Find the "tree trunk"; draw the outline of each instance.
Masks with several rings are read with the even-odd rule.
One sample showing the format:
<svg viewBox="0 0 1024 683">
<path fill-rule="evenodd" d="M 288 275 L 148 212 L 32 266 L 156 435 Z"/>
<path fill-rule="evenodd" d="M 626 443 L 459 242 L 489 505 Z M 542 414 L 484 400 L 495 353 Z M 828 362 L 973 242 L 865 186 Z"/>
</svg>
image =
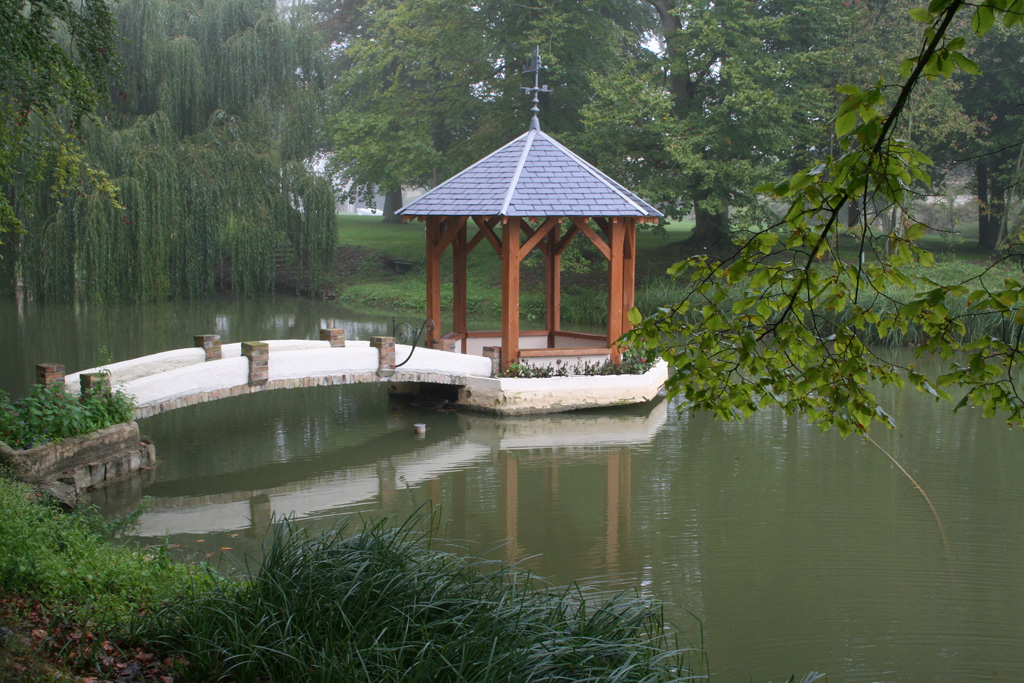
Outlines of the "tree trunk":
<svg viewBox="0 0 1024 683">
<path fill-rule="evenodd" d="M 994 201 L 990 198 L 988 168 L 986 160 L 982 159 L 976 163 L 977 198 L 978 204 L 978 248 L 989 251 L 994 250 L 998 237 L 999 224 L 994 215 Z"/>
<path fill-rule="evenodd" d="M 665 43 L 669 66 L 669 81 L 673 99 L 673 108 L 677 116 L 683 117 L 699 104 L 695 96 L 693 83 L 686 64 L 683 28 L 681 20 L 676 11 L 678 5 L 672 0 L 646 0 L 657 12 L 661 25 L 661 30 Z M 729 232 L 727 209 L 724 213 L 712 212 L 699 208 L 698 204 L 711 197 L 707 190 L 698 190 L 694 197 L 696 220 L 695 228 L 689 240 L 695 246 L 707 246 L 727 240 Z"/>
<path fill-rule="evenodd" d="M 388 223 L 401 223 L 401 218 L 394 213 L 401 208 L 403 200 L 401 188 L 397 188 L 386 191 L 383 209 L 383 222 Z"/>
<path fill-rule="evenodd" d="M 697 246 L 710 246 L 726 240 L 729 234 L 728 217 L 726 213 L 712 212 L 702 209 L 695 201 L 695 227 L 688 241 Z"/>
</svg>

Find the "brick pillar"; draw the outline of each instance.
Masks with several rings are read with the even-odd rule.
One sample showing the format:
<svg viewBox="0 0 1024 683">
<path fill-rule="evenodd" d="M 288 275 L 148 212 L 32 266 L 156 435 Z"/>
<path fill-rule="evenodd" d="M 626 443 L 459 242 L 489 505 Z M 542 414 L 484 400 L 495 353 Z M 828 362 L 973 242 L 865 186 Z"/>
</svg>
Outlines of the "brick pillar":
<svg viewBox="0 0 1024 683">
<path fill-rule="evenodd" d="M 205 352 L 205 361 L 222 360 L 221 335 L 206 334 L 208 335 L 194 335 L 194 344 L 196 347 L 203 348 Z"/>
<path fill-rule="evenodd" d="M 457 339 L 442 338 L 438 339 L 433 342 L 433 349 L 450 352 L 457 352 L 457 346 L 461 340 Z"/>
<path fill-rule="evenodd" d="M 248 382 L 250 386 L 263 386 L 267 384 L 269 377 L 269 345 L 265 342 L 243 342 L 241 345 L 241 354 L 249 359 L 249 377 Z"/>
<path fill-rule="evenodd" d="M 110 385 L 110 377 L 108 373 L 102 372 L 97 372 L 93 373 L 81 373 L 80 380 L 81 393 L 84 394 L 89 391 L 102 391 L 109 393 L 111 388 Z"/>
<path fill-rule="evenodd" d="M 345 347 L 346 338 L 345 335 L 345 330 L 342 328 L 321 328 L 319 334 L 320 341 L 329 341 L 332 348 L 339 347 Z"/>
<path fill-rule="evenodd" d="M 482 352 L 483 357 L 491 359 L 491 377 L 496 376 L 500 370 L 501 348 L 500 346 L 484 346 Z"/>
<path fill-rule="evenodd" d="M 65 367 L 63 364 L 51 363 L 42 363 L 36 365 L 36 382 L 45 386 L 49 386 L 58 383 L 65 384 Z"/>
<path fill-rule="evenodd" d="M 379 367 L 377 373 L 380 376 L 388 377 L 394 374 L 395 370 L 395 338 L 386 336 L 371 336 L 370 341 L 371 346 L 378 349 L 379 361 Z"/>
</svg>

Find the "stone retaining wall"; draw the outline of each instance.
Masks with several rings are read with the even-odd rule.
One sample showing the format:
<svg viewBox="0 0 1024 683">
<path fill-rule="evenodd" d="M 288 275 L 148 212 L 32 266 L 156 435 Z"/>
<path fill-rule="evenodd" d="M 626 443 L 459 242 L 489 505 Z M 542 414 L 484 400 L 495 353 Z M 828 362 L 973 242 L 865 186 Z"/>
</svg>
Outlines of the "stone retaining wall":
<svg viewBox="0 0 1024 683">
<path fill-rule="evenodd" d="M 30 482 L 58 481 L 74 488 L 76 495 L 92 487 L 98 487 L 125 477 L 141 469 L 151 468 L 155 461 L 155 448 L 151 443 L 142 441 L 137 423 L 131 422 L 117 425 L 85 435 L 73 437 L 23 450 L 14 450 L 0 441 L 0 461 L 9 467 L 17 478 Z"/>
</svg>

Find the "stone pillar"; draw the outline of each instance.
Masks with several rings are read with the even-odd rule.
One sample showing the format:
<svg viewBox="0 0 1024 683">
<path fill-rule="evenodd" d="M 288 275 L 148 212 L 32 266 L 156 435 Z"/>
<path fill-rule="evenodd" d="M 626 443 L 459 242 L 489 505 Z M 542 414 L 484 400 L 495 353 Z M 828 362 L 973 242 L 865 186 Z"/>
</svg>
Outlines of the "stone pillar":
<svg viewBox="0 0 1024 683">
<path fill-rule="evenodd" d="M 249 359 L 249 377 L 248 382 L 250 386 L 257 387 L 261 387 L 267 384 L 269 377 L 269 345 L 265 342 L 258 342 L 243 342 L 241 345 L 241 354 Z"/>
<path fill-rule="evenodd" d="M 57 383 L 61 384 L 65 384 L 65 367 L 63 364 L 51 363 L 42 363 L 36 365 L 36 382 L 45 386 L 49 386 Z"/>
<path fill-rule="evenodd" d="M 332 348 L 339 347 L 345 347 L 346 337 L 344 328 L 320 328 L 319 337 L 321 341 L 329 341 Z"/>
<path fill-rule="evenodd" d="M 386 336 L 371 336 L 370 341 L 371 346 L 378 349 L 379 365 L 377 372 L 378 376 L 389 377 L 395 373 L 395 338 Z"/>
<path fill-rule="evenodd" d="M 501 346 L 484 346 L 482 352 L 483 357 L 491 359 L 491 377 L 496 376 L 500 370 Z"/>
<path fill-rule="evenodd" d="M 194 344 L 196 347 L 203 348 L 205 352 L 205 361 L 222 360 L 221 335 L 208 334 L 206 335 L 194 335 Z"/>
<path fill-rule="evenodd" d="M 449 352 L 457 352 L 457 346 L 460 342 L 460 339 L 448 338 L 443 337 L 433 342 L 433 349 Z"/>
<path fill-rule="evenodd" d="M 82 373 L 80 376 L 80 382 L 81 392 L 83 395 L 87 392 L 92 391 L 102 391 L 106 393 L 110 393 L 110 377 L 108 373 L 102 372 L 96 372 L 92 373 Z"/>
</svg>

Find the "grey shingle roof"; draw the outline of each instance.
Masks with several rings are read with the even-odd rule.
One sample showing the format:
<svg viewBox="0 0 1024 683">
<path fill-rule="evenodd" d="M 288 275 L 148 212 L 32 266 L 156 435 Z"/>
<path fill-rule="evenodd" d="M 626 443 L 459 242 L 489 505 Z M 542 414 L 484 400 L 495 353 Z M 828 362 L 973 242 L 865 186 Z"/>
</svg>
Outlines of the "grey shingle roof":
<svg viewBox="0 0 1024 683">
<path fill-rule="evenodd" d="M 531 217 L 564 216 L 612 216 L 658 218 L 663 214 L 540 130 L 532 129 L 434 188 L 398 211 L 399 216 L 508 216 Z"/>
</svg>

